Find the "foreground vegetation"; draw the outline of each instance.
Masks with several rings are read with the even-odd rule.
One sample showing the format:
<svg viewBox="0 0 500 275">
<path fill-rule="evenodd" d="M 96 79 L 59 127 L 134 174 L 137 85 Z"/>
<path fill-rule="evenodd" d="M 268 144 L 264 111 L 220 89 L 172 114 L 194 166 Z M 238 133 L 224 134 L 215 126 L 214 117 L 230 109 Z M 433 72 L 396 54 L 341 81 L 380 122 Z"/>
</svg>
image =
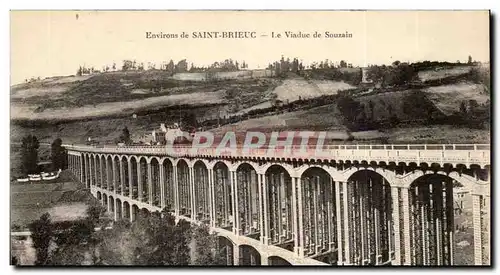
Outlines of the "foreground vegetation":
<svg viewBox="0 0 500 275">
<path fill-rule="evenodd" d="M 138 220 L 132 223 L 124 220 L 114 223 L 112 228 L 107 228 L 99 221 L 104 212 L 101 206 L 89 206 L 86 219 L 63 223 L 53 223 L 48 212 L 30 225 L 31 236 L 36 253 L 36 265 L 56 266 L 61 265 L 146 265 L 150 266 L 169 265 L 222 265 L 226 262 L 221 256 L 224 251 L 217 251 L 216 235 L 210 233 L 208 227 L 204 225 L 192 225 L 184 220 L 179 220 L 176 224 L 174 216 L 166 212 L 157 212 L 150 215 L 138 215 Z"/>
</svg>

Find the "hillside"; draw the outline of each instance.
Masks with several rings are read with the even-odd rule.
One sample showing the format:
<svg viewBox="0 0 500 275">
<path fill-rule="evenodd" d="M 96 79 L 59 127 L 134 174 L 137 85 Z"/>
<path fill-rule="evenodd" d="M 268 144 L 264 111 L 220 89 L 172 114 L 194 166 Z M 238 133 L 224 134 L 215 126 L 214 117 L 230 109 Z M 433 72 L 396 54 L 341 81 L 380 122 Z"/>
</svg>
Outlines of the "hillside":
<svg viewBox="0 0 500 275">
<path fill-rule="evenodd" d="M 184 105 L 185 106 L 200 106 L 231 103 L 236 95 L 243 94 L 246 98 L 230 109 L 235 110 L 245 108 L 259 102 L 264 95 L 266 91 L 274 89 L 281 81 L 268 78 L 232 79 L 210 82 L 176 80 L 164 71 L 153 70 L 149 71 L 112 72 L 80 77 L 60 77 L 16 85 L 11 88 L 11 120 L 56 120 L 60 121 L 79 120 L 87 118 L 128 116 L 136 112 L 154 108 Z"/>
<path fill-rule="evenodd" d="M 467 102 L 474 99 L 479 104 L 485 104 L 490 98 L 489 94 L 487 93 L 484 85 L 472 83 L 463 82 L 450 85 L 446 85 L 434 87 L 430 87 L 424 90 L 427 96 L 435 105 L 440 111 L 448 115 L 450 115 L 460 110 L 459 109 L 461 102 Z"/>
<path fill-rule="evenodd" d="M 346 82 L 338 78 L 340 74 L 330 74 L 325 70 L 320 70 L 319 75 L 309 72 L 304 73 L 307 77 L 291 74 L 284 78 L 270 78 L 264 74 L 259 77 L 241 77 L 247 74 L 229 74 L 235 78 L 216 81 L 195 81 L 195 76 L 173 77 L 162 71 L 154 70 L 139 72 L 113 72 L 87 76 L 56 77 L 35 82 L 11 86 L 11 141 L 18 141 L 28 133 L 36 134 L 42 142 L 49 143 L 58 136 L 68 143 L 83 143 L 89 137 L 100 143 L 113 143 L 124 126 L 128 127 L 134 140 L 140 140 L 159 124 L 182 121 L 187 117 L 194 116 L 199 123 L 210 120 L 214 124 L 221 123 L 222 127 L 211 130 L 219 134 L 229 130 L 243 131 L 248 130 L 325 130 L 337 133 L 340 140 L 354 137 L 353 142 L 374 139 L 378 141 L 407 142 L 421 141 L 430 142 L 469 142 L 489 142 L 489 130 L 479 127 L 470 128 L 466 124 L 484 125 L 489 119 L 489 113 L 483 112 L 489 108 L 489 86 L 470 78 L 470 68 L 466 66 L 454 68 L 426 69 L 419 72 L 419 76 L 429 81 L 415 88 L 393 87 L 374 90 L 350 81 L 351 75 Z M 352 122 L 347 123 L 346 114 L 339 110 L 337 100 L 341 91 L 351 93 L 360 108 L 355 115 L 363 118 L 362 127 L 352 128 Z M 457 114 L 464 102 L 468 104 L 474 99 L 481 112 L 473 121 L 457 123 Z M 481 67 L 481 78 L 489 77 L 489 69 Z M 372 131 L 367 134 L 356 133 L 359 129 Z M 352 75 L 358 74 L 359 69 L 352 69 Z"/>
<path fill-rule="evenodd" d="M 324 95 L 328 95 L 337 94 L 338 91 L 347 90 L 355 88 L 355 87 L 344 82 L 340 81 L 312 80 L 307 81 L 303 79 L 299 78 L 294 79 L 287 79 L 279 86 L 274 90 L 274 94 L 276 94 L 278 100 L 285 102 L 290 102 L 295 101 L 300 99 L 306 99 L 318 97 Z"/>
</svg>

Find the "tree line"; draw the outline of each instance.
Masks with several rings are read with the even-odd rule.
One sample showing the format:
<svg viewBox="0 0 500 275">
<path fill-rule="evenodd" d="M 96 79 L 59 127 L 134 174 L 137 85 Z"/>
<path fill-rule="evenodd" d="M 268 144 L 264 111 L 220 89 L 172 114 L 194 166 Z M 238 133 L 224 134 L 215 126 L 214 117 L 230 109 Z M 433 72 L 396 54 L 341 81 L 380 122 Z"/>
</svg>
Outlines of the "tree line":
<svg viewBox="0 0 500 275">
<path fill-rule="evenodd" d="M 158 66 L 155 62 L 149 62 L 145 63 L 130 59 L 126 59 L 122 61 L 121 71 L 134 71 L 157 70 L 165 71 L 171 74 L 189 72 L 193 73 L 198 72 L 227 72 L 238 71 L 244 69 L 248 69 L 248 65 L 245 61 L 239 62 L 232 59 L 226 59 L 222 61 L 216 61 L 207 66 L 197 66 L 193 63 L 188 64 L 187 58 L 174 62 L 173 60 L 161 62 Z M 115 62 L 111 66 L 107 65 L 102 66 L 102 70 L 95 69 L 94 67 L 79 66 L 76 75 L 80 76 L 103 72 L 115 71 L 119 70 Z"/>
<path fill-rule="evenodd" d="M 21 170 L 24 175 L 31 174 L 36 174 L 41 172 L 38 163 L 38 150 L 40 147 L 40 143 L 35 135 L 29 135 L 23 137 L 21 145 Z M 67 152 L 64 146 L 62 146 L 62 141 L 60 138 L 56 138 L 51 145 L 51 152 L 50 157 L 52 164 L 52 171 L 62 170 L 67 167 Z"/>
</svg>

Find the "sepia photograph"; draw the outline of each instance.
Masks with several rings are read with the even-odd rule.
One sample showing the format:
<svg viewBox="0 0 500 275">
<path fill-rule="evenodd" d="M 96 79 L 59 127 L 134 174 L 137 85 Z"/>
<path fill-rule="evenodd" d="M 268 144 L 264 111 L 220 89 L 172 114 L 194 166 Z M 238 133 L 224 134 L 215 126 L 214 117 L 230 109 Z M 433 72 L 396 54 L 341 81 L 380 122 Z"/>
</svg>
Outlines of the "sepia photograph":
<svg viewBox="0 0 500 275">
<path fill-rule="evenodd" d="M 360 267 L 367 266 L 472 266 L 491 266 L 491 103 L 490 28 L 491 13 L 487 10 L 325 10 L 321 11 L 303 10 L 10 10 L 10 196 L 10 265 L 18 267 L 89 266 L 199 266 L 203 267 L 268 266 Z"/>
</svg>

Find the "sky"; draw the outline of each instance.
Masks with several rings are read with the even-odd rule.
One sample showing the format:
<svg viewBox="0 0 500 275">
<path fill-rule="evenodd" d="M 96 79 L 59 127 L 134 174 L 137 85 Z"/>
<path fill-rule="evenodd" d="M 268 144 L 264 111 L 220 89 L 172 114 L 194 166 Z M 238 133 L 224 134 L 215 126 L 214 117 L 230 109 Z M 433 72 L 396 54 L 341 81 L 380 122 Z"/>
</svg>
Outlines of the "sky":
<svg viewBox="0 0 500 275">
<path fill-rule="evenodd" d="M 469 55 L 476 61 L 489 62 L 489 15 L 487 11 L 11 11 L 11 84 L 19 83 L 28 78 L 75 74 L 79 65 L 86 65 L 101 69 L 103 65 L 110 65 L 114 62 L 120 67 L 123 59 L 134 59 L 140 62 L 154 62 L 158 64 L 164 61 L 185 59 L 197 65 L 206 65 L 229 58 L 240 61 L 244 60 L 252 68 L 263 68 L 283 55 L 287 57 L 297 57 L 306 63 L 328 59 L 334 62 L 345 60 L 355 66 L 366 66 L 370 64 L 389 64 L 396 60 L 413 62 L 425 60 L 454 61 L 466 62 Z M 191 33 L 204 31 L 245 31 L 256 32 L 256 39 L 194 39 Z M 321 38 L 271 38 L 271 32 L 284 34 L 286 31 L 323 34 Z M 179 34 L 186 31 L 192 37 L 181 39 L 146 39 L 146 32 Z M 351 33 L 353 38 L 324 38 L 325 31 L 332 33 Z"/>
</svg>

